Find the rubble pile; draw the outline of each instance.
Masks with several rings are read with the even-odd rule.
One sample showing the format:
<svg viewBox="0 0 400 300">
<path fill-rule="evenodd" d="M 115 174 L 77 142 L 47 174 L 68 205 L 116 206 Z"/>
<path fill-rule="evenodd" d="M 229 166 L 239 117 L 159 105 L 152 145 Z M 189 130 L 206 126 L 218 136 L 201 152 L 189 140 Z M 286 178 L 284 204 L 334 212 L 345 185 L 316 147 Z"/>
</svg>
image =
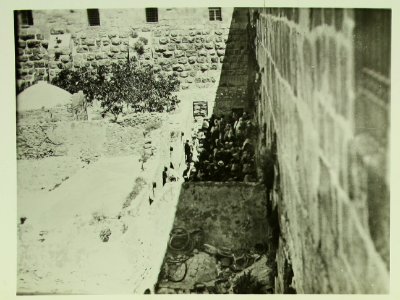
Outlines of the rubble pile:
<svg viewBox="0 0 400 300">
<path fill-rule="evenodd" d="M 189 232 L 182 228 L 176 228 L 171 231 L 168 249 L 155 291 L 158 294 L 186 294 L 190 293 L 201 294 L 233 294 L 238 293 L 245 294 L 272 293 L 273 285 L 270 277 L 272 270 L 268 266 L 266 253 L 260 253 L 256 249 L 246 250 L 232 250 L 226 247 L 217 248 L 204 242 L 204 232 L 200 229 Z"/>
<path fill-rule="evenodd" d="M 17 159 L 38 159 L 46 157 L 56 156 L 60 156 L 65 154 L 65 149 L 62 142 L 55 140 L 49 137 L 48 132 L 49 129 L 53 129 L 55 125 L 49 124 L 43 125 L 35 125 L 17 126 Z"/>
</svg>

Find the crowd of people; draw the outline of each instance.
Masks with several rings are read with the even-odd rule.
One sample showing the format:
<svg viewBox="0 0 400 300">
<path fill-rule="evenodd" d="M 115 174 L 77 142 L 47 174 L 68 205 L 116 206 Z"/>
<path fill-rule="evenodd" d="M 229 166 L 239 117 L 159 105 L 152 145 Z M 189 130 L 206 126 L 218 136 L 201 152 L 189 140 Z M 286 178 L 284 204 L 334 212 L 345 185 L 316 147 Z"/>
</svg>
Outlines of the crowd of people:
<svg viewBox="0 0 400 300">
<path fill-rule="evenodd" d="M 191 141 L 187 139 L 184 145 L 185 159 L 187 166 L 183 174 L 184 181 L 239 181 L 252 182 L 257 180 L 257 176 L 255 162 L 255 150 L 252 141 L 254 134 L 254 125 L 249 115 L 245 112 L 240 115 L 233 112 L 229 115 L 212 115 L 211 118 L 203 118 L 200 122 L 199 128 L 193 132 Z"/>
</svg>

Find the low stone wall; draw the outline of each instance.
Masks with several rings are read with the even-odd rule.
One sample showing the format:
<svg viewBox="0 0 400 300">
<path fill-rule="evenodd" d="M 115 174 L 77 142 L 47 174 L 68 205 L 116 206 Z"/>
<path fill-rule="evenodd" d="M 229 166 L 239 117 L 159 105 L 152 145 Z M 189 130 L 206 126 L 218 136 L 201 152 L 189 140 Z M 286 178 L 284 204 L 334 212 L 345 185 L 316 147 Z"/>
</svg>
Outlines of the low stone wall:
<svg viewBox="0 0 400 300">
<path fill-rule="evenodd" d="M 73 116 L 70 105 L 64 105 L 46 109 L 39 109 L 23 111 L 17 112 L 17 121 L 19 125 L 30 124 L 39 124 L 48 122 L 71 121 L 73 120 Z"/>
<path fill-rule="evenodd" d="M 179 227 L 190 231 L 201 228 L 204 233 L 204 242 L 217 247 L 226 247 L 236 250 L 244 249 L 248 250 L 260 243 L 265 243 L 267 239 L 266 200 L 265 189 L 262 185 L 246 183 L 191 182 L 183 184 L 177 209 L 174 224 L 174 228 Z"/>
<path fill-rule="evenodd" d="M 121 124 L 110 123 L 108 120 L 88 121 L 72 121 L 69 119 L 65 120 L 49 121 L 47 118 L 48 112 L 43 112 L 39 110 L 24 112 L 21 116 L 22 119 L 17 123 L 17 147 L 18 159 L 28 159 L 41 158 L 51 156 L 62 156 L 66 155 L 80 157 L 84 160 L 103 155 L 107 156 L 122 155 L 139 154 L 145 139 L 142 132 L 148 127 L 150 131 L 161 126 L 164 119 L 162 115 L 157 113 L 133 114 L 127 115 Z"/>
</svg>

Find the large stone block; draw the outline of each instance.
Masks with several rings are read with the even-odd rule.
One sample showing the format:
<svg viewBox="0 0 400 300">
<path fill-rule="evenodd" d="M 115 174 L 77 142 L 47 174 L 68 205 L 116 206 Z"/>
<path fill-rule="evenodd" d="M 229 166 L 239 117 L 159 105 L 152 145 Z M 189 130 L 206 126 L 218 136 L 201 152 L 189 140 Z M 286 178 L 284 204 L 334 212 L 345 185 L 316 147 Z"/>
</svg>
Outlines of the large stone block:
<svg viewBox="0 0 400 300">
<path fill-rule="evenodd" d="M 181 43 L 182 39 L 179 37 L 171 37 L 170 40 L 171 43 L 176 43 L 177 44 Z"/>
<path fill-rule="evenodd" d="M 209 70 L 209 66 L 206 64 L 202 64 L 200 68 L 201 70 L 201 71 L 205 72 L 205 71 Z"/>
<path fill-rule="evenodd" d="M 30 40 L 35 39 L 35 35 L 30 33 L 25 33 L 27 34 L 20 34 L 19 38 L 26 41 L 26 40 Z"/>
<path fill-rule="evenodd" d="M 178 72 L 182 72 L 183 70 L 182 66 L 178 64 L 172 66 L 172 70 Z"/>
<path fill-rule="evenodd" d="M 175 44 L 168 44 L 167 47 L 168 51 L 174 51 L 176 48 Z"/>
<path fill-rule="evenodd" d="M 27 43 L 28 48 L 36 48 L 41 46 L 41 41 L 35 40 L 28 40 Z"/>
<path fill-rule="evenodd" d="M 48 49 L 48 41 L 42 41 L 41 44 L 44 49 Z"/>
<path fill-rule="evenodd" d="M 216 43 L 215 47 L 217 48 L 215 49 L 221 50 L 226 48 L 226 45 L 223 43 Z"/>
<path fill-rule="evenodd" d="M 214 63 L 218 63 L 219 62 L 219 58 L 217 57 L 211 57 L 211 62 Z"/>
<path fill-rule="evenodd" d="M 175 50 L 175 52 L 174 53 L 176 58 L 179 58 L 185 56 L 185 52 L 181 50 Z"/>
<path fill-rule="evenodd" d="M 118 38 L 115 37 L 111 39 L 111 44 L 117 46 L 115 45 L 120 45 L 121 44 L 121 40 Z"/>
<path fill-rule="evenodd" d="M 183 66 L 182 64 L 184 71 L 188 71 L 192 70 L 192 65 L 188 64 L 184 64 Z"/>
<path fill-rule="evenodd" d="M 95 56 L 96 61 L 97 60 L 101 60 L 105 58 L 105 57 L 104 53 L 103 53 L 99 52 L 101 53 L 96 53 Z"/>
<path fill-rule="evenodd" d="M 37 74 L 40 75 L 45 75 L 46 73 L 46 69 L 42 68 L 38 69 L 37 70 Z"/>
<path fill-rule="evenodd" d="M 218 70 L 218 65 L 216 64 L 212 64 L 211 66 L 211 70 Z"/>
<path fill-rule="evenodd" d="M 27 43 L 25 43 L 27 42 L 23 40 L 19 40 L 18 43 L 18 47 L 23 48 L 25 48 Z"/>
<path fill-rule="evenodd" d="M 168 38 L 163 37 L 159 39 L 159 44 L 163 45 L 168 44 L 169 40 Z"/>
<path fill-rule="evenodd" d="M 41 54 L 37 54 L 29 56 L 29 60 L 32 61 L 37 61 L 43 59 L 43 55 Z"/>
<path fill-rule="evenodd" d="M 34 62 L 29 62 L 29 61 L 25 63 L 24 62 L 24 67 L 27 68 L 33 68 L 34 66 Z"/>
<path fill-rule="evenodd" d="M 86 41 L 85 40 L 87 46 L 92 46 L 96 45 L 95 39 L 93 38 L 87 38 Z"/>
<path fill-rule="evenodd" d="M 33 48 L 32 51 L 33 56 L 34 55 L 41 54 L 42 52 L 40 48 Z"/>
<path fill-rule="evenodd" d="M 186 56 L 189 57 L 196 56 L 197 55 L 197 51 L 195 50 L 187 50 L 186 52 Z"/>
<path fill-rule="evenodd" d="M 202 56 L 198 57 L 197 57 L 196 61 L 199 63 L 203 63 L 206 62 L 206 57 Z"/>
<path fill-rule="evenodd" d="M 204 43 L 205 42 L 205 38 L 203 37 L 196 37 L 195 39 L 195 43 Z"/>
<path fill-rule="evenodd" d="M 172 66 L 170 65 L 164 65 L 160 67 L 163 69 L 161 70 L 166 71 L 172 71 Z"/>
<path fill-rule="evenodd" d="M 116 46 L 114 46 L 114 45 L 110 47 L 110 51 L 114 53 L 118 53 L 120 51 L 120 47 Z"/>
<path fill-rule="evenodd" d="M 186 51 L 188 48 L 187 44 L 178 44 L 177 46 L 176 44 L 176 49 L 179 50 L 181 50 Z"/>
<path fill-rule="evenodd" d="M 52 28 L 50 29 L 50 33 L 51 35 L 55 35 L 64 34 L 65 33 L 65 29 L 63 28 Z"/>
<path fill-rule="evenodd" d="M 45 66 L 46 65 L 44 61 L 36 61 L 33 63 L 35 68 L 44 68 Z"/>
<path fill-rule="evenodd" d="M 182 39 L 182 43 L 192 43 L 194 42 L 194 38 L 190 36 L 183 36 Z"/>
<path fill-rule="evenodd" d="M 173 56 L 173 52 L 171 51 L 167 51 L 163 53 L 163 56 L 167 58 L 168 58 Z"/>
<path fill-rule="evenodd" d="M 191 64 L 194 64 L 195 63 L 197 58 L 194 56 L 192 56 L 188 58 L 188 62 Z"/>
<path fill-rule="evenodd" d="M 196 43 L 195 45 L 195 49 L 198 50 L 204 49 L 204 44 L 202 43 Z"/>
<path fill-rule="evenodd" d="M 160 46 L 155 46 L 154 51 L 157 52 L 163 53 L 163 52 L 167 51 L 167 50 L 166 46 L 162 45 L 164 46 L 158 45 Z"/>
<path fill-rule="evenodd" d="M 207 43 L 203 46 L 205 46 L 205 48 L 209 50 L 210 49 L 214 49 L 214 44 L 212 43 Z"/>
<path fill-rule="evenodd" d="M 101 50 L 96 46 L 88 46 L 89 52 L 98 52 Z"/>
<path fill-rule="evenodd" d="M 54 61 L 50 62 L 49 63 L 49 68 L 52 69 L 57 69 L 58 67 L 58 63 Z"/>
<path fill-rule="evenodd" d="M 88 52 L 88 48 L 85 44 L 84 46 L 81 46 L 77 47 L 76 52 L 79 53 L 84 53 Z"/>
<path fill-rule="evenodd" d="M 199 51 L 198 54 L 200 56 L 207 56 L 207 51 L 203 49 Z"/>
<path fill-rule="evenodd" d="M 178 63 L 181 64 L 187 64 L 188 63 L 188 59 L 185 57 L 181 57 L 178 59 Z"/>
<path fill-rule="evenodd" d="M 89 61 L 93 61 L 95 58 L 94 54 L 90 54 L 92 53 L 88 54 L 87 53 L 86 60 Z"/>
</svg>

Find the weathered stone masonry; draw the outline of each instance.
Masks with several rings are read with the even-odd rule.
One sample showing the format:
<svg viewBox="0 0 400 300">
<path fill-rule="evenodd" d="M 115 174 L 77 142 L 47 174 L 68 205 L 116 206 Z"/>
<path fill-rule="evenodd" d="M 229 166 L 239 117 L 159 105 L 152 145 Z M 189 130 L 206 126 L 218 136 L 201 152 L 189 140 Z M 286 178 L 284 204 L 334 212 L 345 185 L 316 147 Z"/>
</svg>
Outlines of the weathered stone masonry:
<svg viewBox="0 0 400 300">
<path fill-rule="evenodd" d="M 63 69 L 106 64 L 117 61 L 123 61 L 135 56 L 143 63 L 153 63 L 160 71 L 180 76 L 181 88 L 219 86 L 222 65 L 225 78 L 223 86 L 218 92 L 218 100 L 237 99 L 237 106 L 245 106 L 247 75 L 247 41 L 246 36 L 247 10 L 239 9 L 233 14 L 233 8 L 222 8 L 222 21 L 209 21 L 208 8 L 159 8 L 159 23 L 146 23 L 144 9 L 128 9 L 100 10 L 100 26 L 88 26 L 87 10 L 61 10 L 33 11 L 34 25 L 18 25 L 17 56 L 17 84 L 20 90 L 38 80 L 50 80 Z M 134 48 L 136 42 L 142 37 L 148 40 L 142 55 L 138 55 Z M 230 63 L 223 63 L 227 44 Z M 18 22 L 18 13 L 15 18 Z"/>
<path fill-rule="evenodd" d="M 372 11 L 369 19 L 360 24 L 359 19 L 363 12 L 355 10 L 327 9 L 251 9 L 252 24 L 256 33 L 254 45 L 259 71 L 254 94 L 257 99 L 257 118 L 262 132 L 259 137 L 260 151 L 272 148 L 275 139 L 278 157 L 276 183 L 273 199 L 279 211 L 281 235 L 278 257 L 278 272 L 281 279 L 287 260 L 292 267 L 294 275 L 292 285 L 298 293 L 377 293 L 388 292 L 389 272 L 389 202 L 386 166 L 388 125 L 389 79 L 388 63 L 377 63 L 370 51 L 390 58 L 390 12 Z M 360 126 L 360 121 L 355 122 L 358 115 L 371 117 L 368 126 Z M 384 27 L 383 35 L 373 37 L 364 31 L 379 32 L 380 25 Z M 276 292 L 287 292 L 284 287 L 285 283 L 278 282 Z M 370 98 L 361 97 L 367 89 Z M 365 74 L 369 75 L 370 81 L 365 81 Z M 367 62 L 381 67 L 367 66 Z M 360 145 L 360 139 L 369 141 Z M 377 112 L 376 106 L 382 107 Z"/>
</svg>

